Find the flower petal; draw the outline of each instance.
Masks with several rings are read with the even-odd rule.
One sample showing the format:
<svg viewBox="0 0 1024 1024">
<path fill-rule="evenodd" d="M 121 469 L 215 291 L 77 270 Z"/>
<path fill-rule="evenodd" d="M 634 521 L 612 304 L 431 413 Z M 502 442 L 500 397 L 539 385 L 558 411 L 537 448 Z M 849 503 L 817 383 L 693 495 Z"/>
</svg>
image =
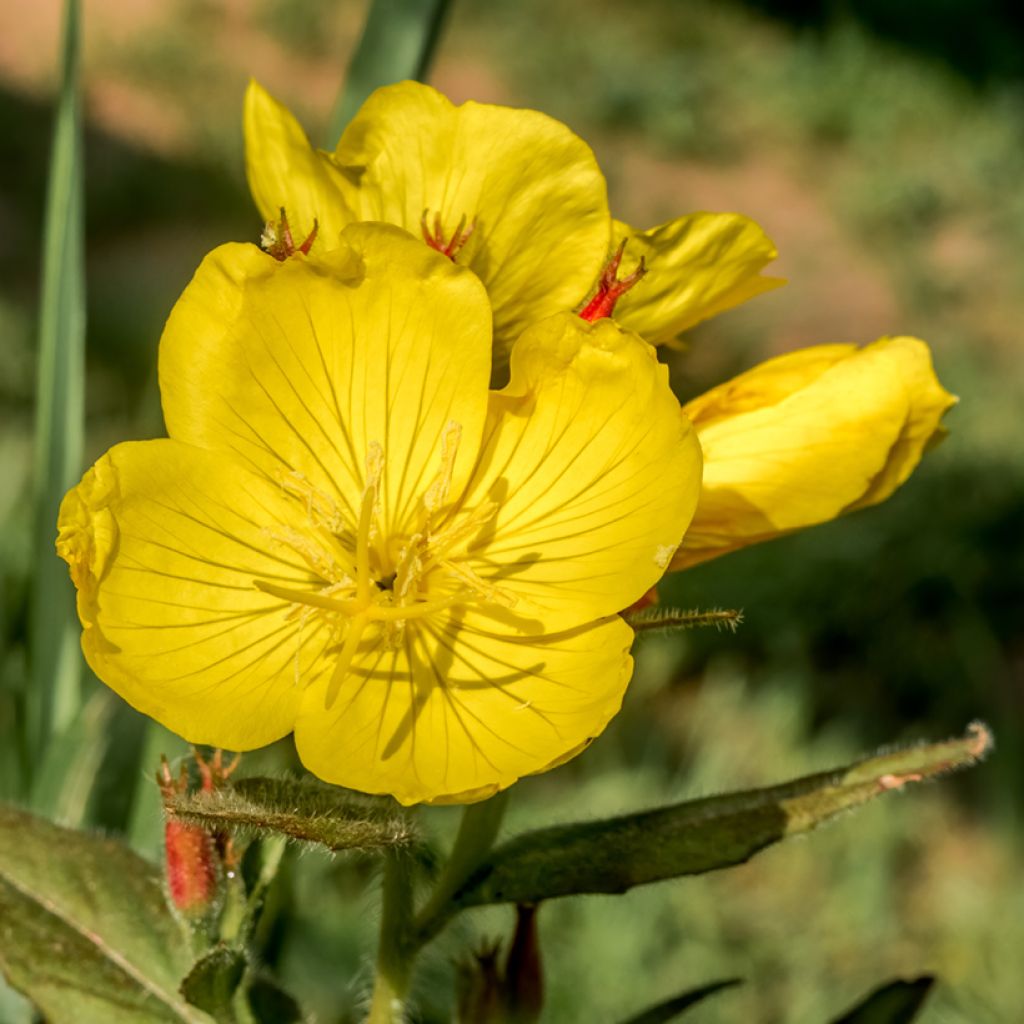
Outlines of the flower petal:
<svg viewBox="0 0 1024 1024">
<path fill-rule="evenodd" d="M 546 630 L 567 629 L 628 607 L 662 576 L 692 516 L 700 490 L 701 455 L 693 430 L 668 386 L 667 369 L 657 362 L 655 351 L 640 338 L 605 319 L 591 325 L 568 313 L 540 323 L 523 335 L 512 352 L 512 378 L 507 388 L 493 395 L 478 466 L 466 491 L 466 508 L 491 500 L 500 503 L 493 521 L 469 546 L 470 564 L 477 575 L 518 600 L 511 613 L 525 628 L 538 619 Z M 466 613 L 474 624 L 483 612 L 477 605 Z"/>
<path fill-rule="evenodd" d="M 330 154 L 313 149 L 303 129 L 291 113 L 254 80 L 250 80 L 245 97 L 243 119 L 246 155 L 246 172 L 252 195 L 263 218 L 268 221 L 278 220 L 283 206 L 299 243 L 311 231 L 315 222 L 319 224 L 318 237 L 329 249 L 335 245 L 344 226 L 355 219 L 347 208 L 343 195 L 343 175 Z"/>
<path fill-rule="evenodd" d="M 761 270 L 777 256 L 777 249 L 755 222 L 739 214 L 702 212 L 690 214 L 642 233 L 616 220 L 613 231 L 614 240 L 627 239 L 620 275 L 628 275 L 643 257 L 649 273 L 617 302 L 614 317 L 624 326 L 642 335 L 649 343 L 657 345 L 673 341 L 683 330 L 784 283 L 782 279 L 760 276 Z"/>
<path fill-rule="evenodd" d="M 473 233 L 456 259 L 474 270 L 486 284 L 494 310 L 496 360 L 503 361 L 516 337 L 531 323 L 577 304 L 596 278 L 608 248 L 610 225 L 605 182 L 591 149 L 566 126 L 538 112 L 470 102 L 457 107 L 432 88 L 412 81 L 377 89 L 350 124 L 339 142 L 335 157 L 352 183 L 346 187 L 346 200 L 359 219 L 388 221 L 418 234 L 424 211 L 440 216 L 445 235 L 451 235 L 462 217 L 475 224 Z"/>
<path fill-rule="evenodd" d="M 315 258 L 293 258 L 280 263 L 251 246 L 223 245 L 208 256 L 172 312 L 160 345 L 160 381 L 168 430 L 172 437 L 203 447 L 230 452 L 264 474 L 327 506 L 348 528 L 354 527 L 364 486 L 365 460 L 374 441 L 384 448 L 383 506 L 388 529 L 401 529 L 438 472 L 443 437 L 450 422 L 460 423 L 463 438 L 455 471 L 456 488 L 472 464 L 486 413 L 490 355 L 490 312 L 485 292 L 476 277 L 396 228 L 380 225 L 352 225 L 342 234 L 347 246 Z"/>
<path fill-rule="evenodd" d="M 249 749 L 270 743 L 291 731 L 301 695 L 296 679 L 316 676 L 318 658 L 327 640 L 315 623 L 304 629 L 302 620 L 290 614 L 291 606 L 258 590 L 252 583 L 257 577 L 289 585 L 308 585 L 311 573 L 293 551 L 271 539 L 276 526 L 305 516 L 301 505 L 264 479 L 219 453 L 215 455 L 168 439 L 121 444 L 106 453 L 65 498 L 60 511 L 58 551 L 69 564 L 77 587 L 83 652 L 96 674 L 135 707 L 191 741 L 232 749 Z"/>
<path fill-rule="evenodd" d="M 360 647 L 335 704 L 326 711 L 324 682 L 306 690 L 296 725 L 296 746 L 305 767 L 326 781 L 367 792 L 392 794 L 405 805 L 423 801 L 473 802 L 505 788 L 524 775 L 539 772 L 577 752 L 602 731 L 619 708 L 632 671 L 632 630 L 616 617 L 564 634 L 519 638 L 467 629 L 453 615 L 444 622 L 409 629 L 399 650 L 386 650 L 379 642 L 367 641 Z"/>
<path fill-rule="evenodd" d="M 913 338 L 887 338 L 860 349 L 852 345 L 819 346 L 771 359 L 683 407 L 693 420 L 704 452 L 704 483 L 696 515 L 671 568 L 680 569 L 757 542 L 834 518 L 843 512 L 884 499 L 908 476 L 936 431 L 942 413 L 955 401 L 935 380 L 927 346 Z"/>
</svg>

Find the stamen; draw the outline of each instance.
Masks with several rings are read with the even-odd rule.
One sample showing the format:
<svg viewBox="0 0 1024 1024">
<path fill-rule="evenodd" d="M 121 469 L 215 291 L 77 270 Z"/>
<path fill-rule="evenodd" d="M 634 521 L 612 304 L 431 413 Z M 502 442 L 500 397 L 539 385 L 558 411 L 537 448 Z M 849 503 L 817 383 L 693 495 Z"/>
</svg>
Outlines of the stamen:
<svg viewBox="0 0 1024 1024">
<path fill-rule="evenodd" d="M 627 242 L 624 238 L 602 272 L 596 294 L 578 315 L 589 322 L 611 316 L 617 301 L 644 277 L 647 272 L 645 261 L 642 255 L 636 269 L 624 278 L 618 279 L 618 272 Z"/>
<path fill-rule="evenodd" d="M 492 603 L 511 609 L 518 603 L 518 598 L 513 594 L 486 581 L 467 565 L 448 560 L 441 563 L 444 568 L 463 582 L 486 603 Z"/>
<path fill-rule="evenodd" d="M 462 425 L 455 421 L 449 421 L 445 427 L 442 439 L 441 466 L 437 476 L 425 493 L 423 500 L 424 507 L 428 515 L 432 515 L 447 503 L 451 487 L 455 461 L 462 434 Z"/>
<path fill-rule="evenodd" d="M 447 242 L 444 235 L 441 214 L 435 213 L 433 231 L 428 224 L 429 210 L 425 209 L 421 216 L 421 230 L 426 244 L 446 256 L 454 262 L 455 256 L 466 243 L 471 236 L 475 228 L 475 221 L 466 226 L 467 218 L 465 214 L 462 215 L 455 231 Z"/>
</svg>

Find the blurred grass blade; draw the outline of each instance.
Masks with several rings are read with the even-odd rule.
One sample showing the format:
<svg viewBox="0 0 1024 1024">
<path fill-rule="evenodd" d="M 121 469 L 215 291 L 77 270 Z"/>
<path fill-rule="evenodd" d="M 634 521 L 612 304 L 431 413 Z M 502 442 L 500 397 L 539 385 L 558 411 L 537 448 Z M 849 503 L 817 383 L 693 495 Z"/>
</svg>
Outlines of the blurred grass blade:
<svg viewBox="0 0 1024 1024">
<path fill-rule="evenodd" d="M 705 798 L 618 818 L 548 828 L 520 835 L 498 847 L 454 896 L 446 914 L 471 906 L 500 902 L 531 903 L 555 897 L 593 893 L 623 893 L 632 887 L 681 876 L 698 874 L 742 863 L 759 851 L 789 836 L 806 832 L 828 820 L 888 792 L 976 763 L 992 746 L 989 728 L 974 722 L 962 738 L 887 752 L 840 770 L 816 774 L 773 787 Z M 444 922 L 445 916 L 420 922 L 421 935 L 433 934 Z"/>
<path fill-rule="evenodd" d="M 711 983 L 667 999 L 628 1019 L 622 1024 L 666 1024 L 682 1015 L 685 1011 L 720 991 L 734 987 L 742 983 L 742 979 L 732 978 Z"/>
<path fill-rule="evenodd" d="M 30 763 L 36 762 L 54 735 L 66 729 L 78 712 L 80 697 L 80 661 L 72 589 L 66 569 L 54 553 L 55 524 L 61 498 L 79 475 L 83 451 L 85 291 L 83 205 L 83 153 L 79 85 L 79 0 L 66 0 L 62 44 L 62 70 L 51 156 L 44 230 L 36 404 L 34 502 L 34 572 L 30 633 L 30 686 L 26 701 L 26 725 Z"/>
<path fill-rule="evenodd" d="M 141 753 L 138 759 L 139 774 L 133 792 L 126 833 L 129 844 L 137 852 L 146 857 L 155 857 L 162 848 L 164 826 L 164 814 L 160 792 L 155 781 L 162 755 L 172 762 L 188 752 L 188 745 L 180 738 L 155 721 L 147 720 L 144 725 L 145 729 Z"/>
<path fill-rule="evenodd" d="M 345 127 L 368 96 L 378 87 L 407 79 L 423 80 L 429 68 L 450 0 L 372 0 L 359 44 L 350 63 L 346 80 L 330 118 L 325 145 L 328 150 L 334 149 Z"/>
<path fill-rule="evenodd" d="M 112 692 L 104 688 L 95 690 L 76 717 L 43 753 L 32 793 L 34 806 L 45 809 L 49 817 L 68 827 L 79 827 L 87 821 L 94 783 L 113 736 L 111 724 L 117 700 Z"/>
<path fill-rule="evenodd" d="M 935 982 L 935 977 L 923 976 L 909 981 L 899 980 L 888 983 L 876 989 L 840 1018 L 833 1024 L 909 1024 L 917 1018 Z"/>
</svg>

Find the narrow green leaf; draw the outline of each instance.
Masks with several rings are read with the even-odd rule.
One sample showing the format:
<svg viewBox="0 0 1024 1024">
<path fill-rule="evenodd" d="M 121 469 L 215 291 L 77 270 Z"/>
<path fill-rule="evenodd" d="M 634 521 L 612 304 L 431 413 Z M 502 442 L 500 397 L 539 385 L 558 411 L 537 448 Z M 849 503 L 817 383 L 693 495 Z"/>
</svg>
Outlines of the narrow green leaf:
<svg viewBox="0 0 1024 1024">
<path fill-rule="evenodd" d="M 599 821 L 555 827 L 523 834 L 498 847 L 455 895 L 446 914 L 468 906 L 502 902 L 531 903 L 555 897 L 588 893 L 621 893 L 633 887 L 679 876 L 697 874 L 742 863 L 760 850 L 786 837 L 807 831 L 842 812 L 865 803 L 879 795 L 977 762 L 990 748 L 993 740 L 987 726 L 974 722 L 962 738 L 885 753 L 841 770 L 813 775 L 778 786 L 691 801 L 648 812 Z M 436 928 L 436 922 L 421 922 L 424 930 Z"/>
<path fill-rule="evenodd" d="M 685 992 L 648 1008 L 639 1014 L 628 1019 L 622 1024 L 664 1024 L 680 1016 L 687 1010 L 720 991 L 734 987 L 742 983 L 742 979 L 732 978 L 711 983 L 696 989 Z"/>
<path fill-rule="evenodd" d="M 0 967 L 10 984 L 33 1000 L 51 1024 L 209 1024 L 210 1017 L 187 1004 L 178 991 L 179 982 L 193 962 L 185 932 L 168 910 L 158 869 L 117 841 L 63 828 L 18 809 L 0 803 Z"/>
<path fill-rule="evenodd" d="M 81 711 L 47 750 L 33 786 L 33 805 L 45 809 L 49 816 L 69 827 L 78 827 L 87 820 L 94 781 L 113 734 L 109 728 L 116 705 L 116 699 L 111 690 L 97 689 L 83 706 Z"/>
<path fill-rule="evenodd" d="M 383 850 L 411 846 L 417 838 L 409 819 L 391 801 L 309 781 L 252 777 L 235 780 L 212 791 L 173 795 L 164 806 L 167 812 L 182 820 L 213 830 L 248 833 L 279 835 L 332 850 Z"/>
<path fill-rule="evenodd" d="M 378 87 L 407 79 L 423 80 L 429 68 L 450 0 L 372 0 L 360 41 L 350 63 L 346 80 L 330 118 L 325 144 L 328 149 L 334 149 L 344 129 L 368 96 Z"/>
<path fill-rule="evenodd" d="M 833 1024 L 909 1024 L 918 1016 L 935 982 L 935 977 L 923 976 L 909 981 L 899 980 L 887 983 L 875 990 L 837 1020 Z"/>
<path fill-rule="evenodd" d="M 197 961 L 181 983 L 180 992 L 188 1003 L 205 1011 L 219 1024 L 238 1024 L 238 1017 L 234 1005 L 235 996 L 246 972 L 247 962 L 245 955 L 239 950 L 223 945 L 217 945 Z"/>
<path fill-rule="evenodd" d="M 161 755 L 172 761 L 188 752 L 188 745 L 180 738 L 155 721 L 147 720 L 144 726 L 144 734 L 141 753 L 138 760 L 141 771 L 135 784 L 127 828 L 127 837 L 131 847 L 144 856 L 154 856 L 161 850 L 163 841 L 164 817 L 160 793 L 154 777 L 160 766 Z"/>
<path fill-rule="evenodd" d="M 60 500 L 80 473 L 83 445 L 85 302 L 82 142 L 79 85 L 79 0 L 66 0 L 62 41 L 62 78 L 56 113 L 43 235 L 43 257 L 36 401 L 33 544 L 35 569 L 31 608 L 30 639 L 31 684 L 27 696 L 26 712 L 30 754 L 34 757 L 47 747 L 51 738 L 67 727 L 78 712 L 81 662 L 71 583 L 54 550 L 55 526 Z"/>
</svg>

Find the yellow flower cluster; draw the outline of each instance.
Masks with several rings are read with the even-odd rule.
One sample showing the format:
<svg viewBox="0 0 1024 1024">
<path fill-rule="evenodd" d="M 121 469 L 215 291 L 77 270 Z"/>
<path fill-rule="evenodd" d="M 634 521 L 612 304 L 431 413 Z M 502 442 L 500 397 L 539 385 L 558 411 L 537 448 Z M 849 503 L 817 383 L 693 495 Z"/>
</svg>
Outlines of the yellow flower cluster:
<svg viewBox="0 0 1024 1024">
<path fill-rule="evenodd" d="M 477 800 L 575 756 L 618 711 L 630 676 L 632 631 L 620 614 L 672 570 L 884 499 L 911 473 L 952 400 L 934 378 L 926 345 L 910 338 L 885 339 L 867 347 L 825 346 L 774 359 L 680 408 L 652 346 L 781 282 L 760 275 L 776 251 L 759 227 L 739 215 L 696 213 L 642 233 L 611 219 L 603 177 L 588 146 L 564 126 L 539 113 L 471 103 L 457 108 L 432 88 L 409 82 L 378 90 L 352 122 L 333 153 L 315 151 L 290 113 L 253 82 L 245 104 L 248 177 L 267 226 L 262 246 L 229 243 L 209 254 L 174 308 L 161 340 L 158 370 L 169 439 L 120 444 L 103 456 L 63 501 L 57 543 L 77 586 L 85 656 L 98 676 L 136 707 L 195 743 L 249 750 L 293 733 L 302 762 L 324 780 L 408 802 Z"/>
</svg>

